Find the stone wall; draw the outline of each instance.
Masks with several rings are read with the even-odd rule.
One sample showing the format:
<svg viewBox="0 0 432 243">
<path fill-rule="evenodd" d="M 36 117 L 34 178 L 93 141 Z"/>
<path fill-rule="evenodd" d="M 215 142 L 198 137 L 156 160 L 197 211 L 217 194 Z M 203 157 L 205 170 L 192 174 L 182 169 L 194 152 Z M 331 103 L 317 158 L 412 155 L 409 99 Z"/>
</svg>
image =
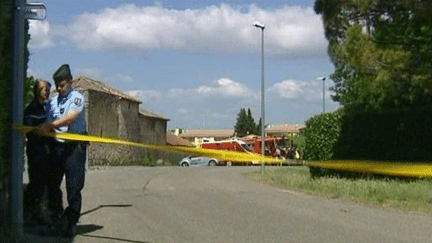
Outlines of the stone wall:
<svg viewBox="0 0 432 243">
<path fill-rule="evenodd" d="M 140 141 L 140 128 L 138 114 L 139 103 L 121 98 L 115 95 L 91 90 L 84 92 L 87 98 L 86 116 L 87 118 L 87 132 L 90 134 L 124 139 L 132 141 Z M 142 149 L 136 147 L 120 145 L 115 145 L 96 143 L 90 143 L 88 150 L 88 161 L 89 165 L 122 164 L 131 161 L 135 161 L 140 159 L 142 155 Z"/>
<path fill-rule="evenodd" d="M 150 143 L 157 144 L 166 144 L 166 128 L 167 124 L 166 120 L 152 117 L 145 116 L 141 114 L 139 116 L 140 142 Z M 141 149 L 141 156 L 144 156 L 146 154 L 151 154 L 154 158 L 159 159 L 168 160 L 164 156 L 164 151 L 152 149 Z"/>
</svg>

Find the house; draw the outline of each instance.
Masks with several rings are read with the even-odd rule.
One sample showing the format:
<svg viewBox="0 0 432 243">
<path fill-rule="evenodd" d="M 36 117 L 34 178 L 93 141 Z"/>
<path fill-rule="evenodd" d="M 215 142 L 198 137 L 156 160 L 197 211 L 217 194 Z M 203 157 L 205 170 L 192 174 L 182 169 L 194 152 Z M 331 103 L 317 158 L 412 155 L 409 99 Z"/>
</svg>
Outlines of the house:
<svg viewBox="0 0 432 243">
<path fill-rule="evenodd" d="M 84 94 L 86 98 L 86 108 L 85 113 L 87 124 L 87 134 L 119 138 L 139 142 L 166 143 L 166 130 L 168 118 L 146 110 L 139 107 L 142 102 L 136 98 L 131 96 L 126 93 L 99 81 L 85 77 L 80 77 L 73 81 L 73 86 Z M 95 143 L 90 143 L 88 150 L 88 164 L 93 165 L 110 164 L 114 162 L 118 164 L 123 162 L 140 160 L 147 151 L 137 147 L 130 146 Z"/>
<path fill-rule="evenodd" d="M 299 134 L 304 130 L 305 126 L 306 125 L 296 124 L 276 124 L 274 125 L 269 125 L 265 130 L 267 135 L 270 136 L 287 136 L 294 135 L 292 136 Z"/>
<path fill-rule="evenodd" d="M 230 138 L 235 136 L 234 129 L 196 129 L 182 130 L 182 133 L 179 133 L 180 129 L 176 129 L 174 133 L 196 145 L 198 145 L 204 142 L 211 142 L 223 140 Z M 285 136 L 300 134 L 305 127 L 306 126 L 298 124 L 277 124 L 275 125 L 269 125 L 265 130 L 267 136 Z"/>
<path fill-rule="evenodd" d="M 198 145 L 204 142 L 211 142 L 223 140 L 234 136 L 234 129 L 192 129 L 188 130 L 183 130 L 183 133 L 179 135 L 180 137 L 185 139 L 191 142 L 196 145 Z"/>
</svg>

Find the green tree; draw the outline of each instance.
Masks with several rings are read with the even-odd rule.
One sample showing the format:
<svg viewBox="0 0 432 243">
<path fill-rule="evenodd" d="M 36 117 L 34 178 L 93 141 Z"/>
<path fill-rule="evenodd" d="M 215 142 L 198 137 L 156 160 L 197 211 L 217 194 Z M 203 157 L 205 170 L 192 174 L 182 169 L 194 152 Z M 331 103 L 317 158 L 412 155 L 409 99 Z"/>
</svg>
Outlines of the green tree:
<svg viewBox="0 0 432 243">
<path fill-rule="evenodd" d="M 237 116 L 237 121 L 234 127 L 234 131 L 235 133 L 238 137 L 242 137 L 250 134 L 254 134 L 256 130 L 256 125 L 252 116 L 252 114 L 249 107 L 247 114 L 245 108 L 241 108 L 240 111 Z"/>
<path fill-rule="evenodd" d="M 326 37 L 329 41 L 328 52 L 336 70 L 331 76 L 336 85 L 331 88 L 335 94 L 331 97 L 345 106 L 348 110 L 381 110 L 397 108 L 405 108 L 430 104 L 431 91 L 432 49 L 432 3 L 428 0 L 397 0 L 393 1 L 383 0 L 316 0 L 315 5 L 315 12 L 322 15 Z"/>
<path fill-rule="evenodd" d="M 24 108 L 34 99 L 33 88 L 34 85 L 36 80 L 35 79 L 33 76 L 29 76 L 31 77 L 26 77 L 24 81 Z"/>
<path fill-rule="evenodd" d="M 12 76 L 12 52 L 13 34 L 11 30 L 13 30 L 12 14 L 14 9 L 14 1 L 10 0 L 2 0 L 0 3 L 0 214 L 4 216 L 0 218 L 0 237 L 3 242 L 11 242 L 12 240 L 10 234 L 10 217 L 8 217 L 8 204 L 10 204 L 10 194 L 6 191 L 10 190 L 7 177 L 9 166 L 8 160 L 9 158 L 9 139 L 11 123 L 10 112 L 10 87 Z M 30 37 L 28 33 L 28 21 L 26 21 L 25 30 L 25 44 L 24 48 L 25 62 L 25 70 L 27 70 L 27 66 L 29 55 L 27 44 Z"/>
<path fill-rule="evenodd" d="M 258 123 L 255 128 L 255 133 L 260 136 L 261 136 L 262 130 L 262 118 L 260 118 Z"/>
<path fill-rule="evenodd" d="M 250 109 L 249 107 L 248 109 L 246 121 L 247 127 L 247 133 L 250 134 L 256 134 L 256 125 Z"/>
<path fill-rule="evenodd" d="M 292 146 L 298 151 L 301 160 L 302 159 L 303 159 L 305 154 L 304 153 L 304 152 L 306 148 L 306 138 L 304 134 L 301 133 L 299 134 L 288 135 L 290 141 Z"/>
</svg>

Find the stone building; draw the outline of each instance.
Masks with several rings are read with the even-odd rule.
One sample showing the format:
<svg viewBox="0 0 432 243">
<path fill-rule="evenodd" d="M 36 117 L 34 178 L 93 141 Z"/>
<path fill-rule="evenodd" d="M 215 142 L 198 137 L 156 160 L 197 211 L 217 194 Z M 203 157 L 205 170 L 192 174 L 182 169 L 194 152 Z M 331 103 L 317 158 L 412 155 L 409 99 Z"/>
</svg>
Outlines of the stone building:
<svg viewBox="0 0 432 243">
<path fill-rule="evenodd" d="M 139 107 L 141 101 L 121 91 L 102 82 L 85 77 L 80 77 L 74 81 L 73 86 L 84 94 L 86 98 L 86 112 L 87 130 L 88 134 L 119 138 L 139 142 L 144 142 L 166 144 L 166 133 L 168 118 L 143 109 Z M 127 162 L 140 160 L 148 151 L 138 147 L 97 143 L 90 143 L 88 150 L 88 162 L 90 165 L 119 164 Z"/>
</svg>

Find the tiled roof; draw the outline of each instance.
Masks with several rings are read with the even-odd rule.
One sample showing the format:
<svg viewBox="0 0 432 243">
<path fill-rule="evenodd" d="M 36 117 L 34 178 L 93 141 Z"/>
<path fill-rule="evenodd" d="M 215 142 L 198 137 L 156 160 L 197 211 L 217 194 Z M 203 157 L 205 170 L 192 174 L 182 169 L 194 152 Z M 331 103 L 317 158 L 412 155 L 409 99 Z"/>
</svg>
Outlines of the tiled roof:
<svg viewBox="0 0 432 243">
<path fill-rule="evenodd" d="M 300 132 L 301 129 L 305 128 L 305 125 L 295 124 L 274 124 L 276 125 L 271 125 L 266 128 L 266 133 L 274 133 L 291 132 Z"/>
<path fill-rule="evenodd" d="M 191 137 L 220 137 L 218 138 L 225 137 L 229 137 L 233 136 L 234 132 L 234 129 L 192 129 L 188 130 L 183 130 L 183 133 L 179 136 L 184 138 L 186 137 L 190 138 Z"/>
<path fill-rule="evenodd" d="M 170 119 L 163 115 L 146 109 L 144 109 L 140 107 L 139 110 L 139 114 L 144 116 L 149 117 L 160 119 L 167 120 L 167 121 L 170 120 Z"/>
<path fill-rule="evenodd" d="M 73 81 L 73 86 L 79 90 L 93 90 L 106 93 L 115 95 L 120 97 L 126 99 L 133 101 L 133 102 L 142 103 L 142 101 L 118 89 L 108 85 L 100 81 L 95 80 L 85 77 L 81 76 L 79 77 Z"/>
<path fill-rule="evenodd" d="M 169 132 L 168 131 L 166 141 L 167 139 L 167 144 L 171 145 L 188 146 L 195 146 L 192 143 L 187 140 L 173 134 Z"/>
</svg>

